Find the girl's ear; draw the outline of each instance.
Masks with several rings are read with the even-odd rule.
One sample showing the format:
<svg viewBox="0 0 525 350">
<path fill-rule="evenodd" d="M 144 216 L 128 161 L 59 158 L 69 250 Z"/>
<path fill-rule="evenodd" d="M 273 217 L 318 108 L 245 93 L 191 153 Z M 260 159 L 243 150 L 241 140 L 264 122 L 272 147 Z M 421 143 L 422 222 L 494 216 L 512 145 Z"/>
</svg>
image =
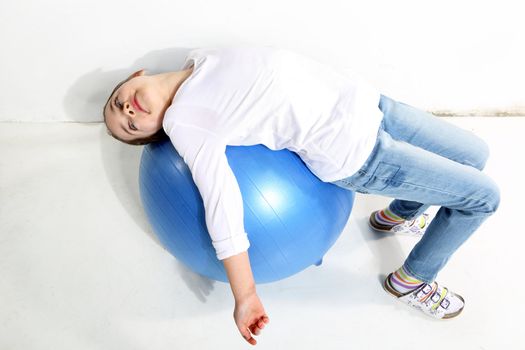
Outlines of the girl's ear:
<svg viewBox="0 0 525 350">
<path fill-rule="evenodd" d="M 145 70 L 143 69 L 140 70 L 135 72 L 131 75 L 130 75 L 129 79 L 139 76 L 141 76 L 145 74 Z"/>
</svg>

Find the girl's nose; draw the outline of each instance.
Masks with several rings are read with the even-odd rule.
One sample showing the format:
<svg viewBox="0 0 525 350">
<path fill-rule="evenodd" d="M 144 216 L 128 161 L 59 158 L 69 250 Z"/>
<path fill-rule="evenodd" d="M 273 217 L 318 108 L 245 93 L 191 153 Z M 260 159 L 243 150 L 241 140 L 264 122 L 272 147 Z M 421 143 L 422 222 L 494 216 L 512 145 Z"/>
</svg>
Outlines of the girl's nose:
<svg viewBox="0 0 525 350">
<path fill-rule="evenodd" d="M 135 112 L 134 112 L 130 103 L 129 102 L 125 102 L 124 105 L 124 112 L 129 115 L 134 116 Z"/>
</svg>

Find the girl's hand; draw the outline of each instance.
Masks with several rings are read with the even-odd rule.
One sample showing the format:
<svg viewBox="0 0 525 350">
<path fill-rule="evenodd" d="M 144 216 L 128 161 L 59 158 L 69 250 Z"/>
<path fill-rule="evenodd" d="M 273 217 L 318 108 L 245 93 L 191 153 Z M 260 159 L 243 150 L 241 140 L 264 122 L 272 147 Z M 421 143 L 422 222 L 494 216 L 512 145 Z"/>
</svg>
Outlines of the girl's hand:
<svg viewBox="0 0 525 350">
<path fill-rule="evenodd" d="M 259 298 L 256 293 L 253 293 L 235 302 L 234 319 L 236 324 L 243 338 L 252 345 L 256 345 L 257 341 L 252 336 L 252 334 L 258 336 L 267 323 L 269 323 L 269 319 Z"/>
</svg>

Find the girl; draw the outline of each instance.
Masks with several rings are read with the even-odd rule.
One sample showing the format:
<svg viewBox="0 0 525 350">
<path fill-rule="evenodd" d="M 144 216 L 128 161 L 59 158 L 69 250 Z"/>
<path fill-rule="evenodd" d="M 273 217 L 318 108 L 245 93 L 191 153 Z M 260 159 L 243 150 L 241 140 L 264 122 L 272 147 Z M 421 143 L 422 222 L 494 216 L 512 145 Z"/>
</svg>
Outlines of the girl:
<svg viewBox="0 0 525 350">
<path fill-rule="evenodd" d="M 246 47 L 206 48 L 193 50 L 187 56 L 181 70 L 148 76 L 141 70 L 131 75 L 114 89 L 104 107 L 104 119 L 110 135 L 125 143 L 141 145 L 168 137 L 189 167 L 204 202 L 207 227 L 218 258 L 223 261 L 235 300 L 234 319 L 241 334 L 252 345 L 257 344 L 252 335 L 259 335 L 269 319 L 257 294 L 247 252 L 250 245 L 243 227 L 243 202 L 236 180 L 228 164 L 225 153 L 226 145 L 244 145 L 263 144 L 274 150 L 286 148 L 297 153 L 313 173 L 322 180 L 350 190 L 395 198 L 388 207 L 371 213 L 369 223 L 373 229 L 383 232 L 415 232 L 423 236 L 401 266 L 386 277 L 382 286 L 393 297 L 435 318 L 444 319 L 455 317 L 463 310 L 465 299 L 435 281 L 436 276 L 451 256 L 499 205 L 499 190 L 496 184 L 482 172 L 488 156 L 487 144 L 472 133 L 449 124 L 430 114 L 382 95 L 362 79 L 338 71 L 327 65 L 289 50 L 270 47 Z M 441 207 L 430 224 L 425 210 L 432 205 Z"/>
</svg>

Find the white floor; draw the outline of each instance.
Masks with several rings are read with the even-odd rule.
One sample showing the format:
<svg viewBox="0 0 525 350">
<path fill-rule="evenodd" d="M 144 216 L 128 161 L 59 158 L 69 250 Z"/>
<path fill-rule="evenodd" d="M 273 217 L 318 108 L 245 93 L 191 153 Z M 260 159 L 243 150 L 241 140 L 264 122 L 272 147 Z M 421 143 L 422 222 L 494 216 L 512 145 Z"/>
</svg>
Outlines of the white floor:
<svg viewBox="0 0 525 350">
<path fill-rule="evenodd" d="M 107 136 L 103 124 L 49 123 L 0 123 L 0 349 L 76 349 L 185 349 L 247 349 L 252 347 L 240 337 L 233 320 L 233 301 L 228 284 L 203 279 L 184 268 L 156 242 L 140 203 L 137 180 L 141 147 L 121 144 Z M 368 229 L 366 222 L 369 212 L 388 204 L 389 198 L 359 195 L 344 233 L 325 257 L 323 266 L 310 268 L 284 281 L 258 286 L 258 291 L 271 321 L 258 339 L 258 349 L 525 349 L 521 323 L 525 310 L 525 283 L 520 271 L 525 265 L 525 242 L 522 218 L 524 197 L 522 154 L 525 149 L 525 118 L 445 118 L 450 122 L 474 131 L 489 143 L 492 154 L 485 171 L 499 183 L 502 193 L 502 203 L 498 212 L 488 220 L 452 258 L 437 279 L 466 298 L 466 309 L 457 319 L 445 321 L 433 320 L 392 299 L 380 287 L 380 276 L 398 267 L 415 243 L 412 237 L 377 236 Z"/>
</svg>

